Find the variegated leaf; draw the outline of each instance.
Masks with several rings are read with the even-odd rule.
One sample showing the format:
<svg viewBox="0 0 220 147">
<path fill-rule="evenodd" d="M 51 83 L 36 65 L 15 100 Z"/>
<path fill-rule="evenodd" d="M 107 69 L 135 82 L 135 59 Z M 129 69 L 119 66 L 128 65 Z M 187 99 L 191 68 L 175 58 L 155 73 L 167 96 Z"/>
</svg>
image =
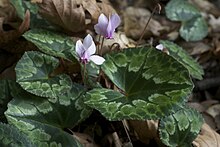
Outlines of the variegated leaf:
<svg viewBox="0 0 220 147">
<path fill-rule="evenodd" d="M 187 53 L 184 49 L 176 44 L 169 41 L 162 41 L 161 39 L 160 43 L 169 51 L 170 56 L 171 56 L 181 63 L 183 66 L 187 68 L 190 74 L 193 77 L 200 80 L 202 79 L 202 75 L 204 75 L 204 72 L 201 66 L 189 55 Z"/>
<path fill-rule="evenodd" d="M 143 120 L 146 119 L 158 119 L 174 112 L 181 108 L 186 101 L 188 95 L 192 89 L 192 83 L 187 69 L 177 61 L 171 57 L 155 49 L 149 48 L 130 48 L 118 53 L 113 53 L 104 57 L 106 60 L 102 66 L 102 69 L 112 82 L 118 87 L 121 92 L 105 89 L 96 89 L 92 90 L 87 93 L 86 102 L 91 107 L 100 111 L 104 116 L 110 120 L 135 119 Z"/>
<path fill-rule="evenodd" d="M 17 64 L 15 69 L 16 71 L 17 81 L 22 87 L 23 88 L 29 92 L 39 96 L 45 97 L 49 97 L 51 101 L 56 101 L 58 97 L 59 94 L 63 94 L 71 90 L 72 84 L 70 77 L 64 74 L 55 76 L 52 75 L 52 73 L 57 66 L 58 66 L 59 62 L 56 58 L 41 53 L 39 52 L 32 51 L 24 53 L 24 54 Z"/>
<path fill-rule="evenodd" d="M 200 130 L 203 123 L 203 119 L 202 117 L 197 111 L 190 108 L 185 108 L 173 114 L 160 120 L 159 130 L 160 134 L 161 141 L 166 145 L 171 147 L 176 146 L 180 146 L 187 147 L 191 146 L 192 141 L 196 138 L 199 133 Z"/>
</svg>

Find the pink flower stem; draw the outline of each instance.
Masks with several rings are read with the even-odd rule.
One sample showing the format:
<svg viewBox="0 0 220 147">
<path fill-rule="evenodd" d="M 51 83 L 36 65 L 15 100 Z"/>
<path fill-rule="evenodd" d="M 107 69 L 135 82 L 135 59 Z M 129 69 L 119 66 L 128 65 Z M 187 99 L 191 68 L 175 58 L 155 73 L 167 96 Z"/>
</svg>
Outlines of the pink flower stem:
<svg viewBox="0 0 220 147">
<path fill-rule="evenodd" d="M 86 76 L 86 64 L 84 64 L 83 72 L 82 79 L 83 82 L 85 86 L 86 82 L 85 84 L 86 80 L 85 82 Z"/>
<path fill-rule="evenodd" d="M 105 38 L 103 36 L 101 44 L 100 56 L 102 56 L 102 53 L 104 41 Z"/>
<path fill-rule="evenodd" d="M 98 42 L 98 54 L 100 54 L 100 47 L 101 35 L 99 35 Z"/>
</svg>

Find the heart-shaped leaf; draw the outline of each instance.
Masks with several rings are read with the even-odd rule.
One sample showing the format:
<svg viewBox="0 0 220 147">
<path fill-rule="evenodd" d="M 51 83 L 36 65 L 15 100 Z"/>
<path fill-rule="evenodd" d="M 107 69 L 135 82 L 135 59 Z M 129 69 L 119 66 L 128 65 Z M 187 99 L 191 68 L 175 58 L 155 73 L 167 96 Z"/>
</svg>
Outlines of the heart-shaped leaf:
<svg viewBox="0 0 220 147">
<path fill-rule="evenodd" d="M 22 87 L 23 88 L 29 92 L 39 96 L 45 97 L 49 97 L 51 101 L 56 101 L 57 98 L 60 93 L 66 93 L 66 92 L 71 90 L 72 84 L 72 82 L 69 76 L 63 74 L 63 75 L 52 76 L 51 74 L 58 65 L 59 61 L 55 58 L 41 53 L 39 52 L 31 51 L 24 53 L 24 54 L 17 64 L 15 69 L 16 71 L 17 81 Z"/>
<path fill-rule="evenodd" d="M 196 8 L 185 0 L 172 0 L 166 5 L 165 9 L 166 13 L 166 15 L 170 20 L 177 21 L 187 21 L 193 18 L 193 17 L 197 17 L 201 15 L 197 8 Z"/>
<path fill-rule="evenodd" d="M 181 110 L 176 112 L 176 113 L 162 119 L 161 118 L 159 128 L 160 136 L 161 140 L 165 145 L 173 147 L 174 146 L 187 146 L 185 147 L 191 146 L 192 141 L 196 138 L 199 133 L 200 130 L 203 123 L 203 119 L 201 115 L 195 110 L 188 108 L 186 108 Z"/>
<path fill-rule="evenodd" d="M 63 34 L 56 33 L 51 31 L 40 29 L 31 29 L 30 31 L 26 32 L 23 36 L 29 41 L 35 44 L 41 51 L 45 53 L 56 57 L 60 57 L 66 59 L 70 61 L 76 61 L 75 47 L 75 44 L 70 37 L 68 37 Z"/>
<path fill-rule="evenodd" d="M 161 39 L 160 43 L 163 44 L 164 47 L 169 50 L 170 56 L 171 56 L 178 61 L 186 68 L 187 68 L 190 74 L 193 77 L 200 80 L 202 79 L 202 74 L 203 76 L 204 72 L 202 68 L 192 57 L 188 55 L 186 51 L 181 47 L 176 44 L 169 41 L 162 41 Z"/>
<path fill-rule="evenodd" d="M 15 117 L 19 116 L 22 117 L 26 118 L 27 115 L 29 120 L 30 119 L 37 120 L 43 123 L 50 124 L 64 128 L 70 127 L 71 128 L 89 116 L 91 112 L 91 108 L 87 107 L 84 103 L 84 97 L 85 91 L 84 87 L 78 84 L 73 84 L 71 90 L 66 92 L 67 93 L 59 93 L 57 101 L 52 102 L 46 98 L 37 96 L 27 92 L 20 87 L 19 85 L 15 84 L 11 83 L 13 84 L 10 84 L 11 89 L 13 89 L 12 95 L 15 99 L 16 98 L 13 102 L 9 102 L 13 109 L 16 105 L 16 109 L 17 109 L 21 110 L 19 112 L 15 111 L 10 111 L 9 109 L 7 113 L 9 113 Z"/>
<path fill-rule="evenodd" d="M 84 106 L 83 99 L 83 95 L 85 92 L 83 87 L 77 84 L 73 84 L 72 89 L 66 93 L 60 94 L 58 99 L 56 102 L 52 102 L 45 98 L 34 95 L 29 93 L 22 89 L 18 84 L 12 84 L 9 86 L 13 89 L 12 93 L 13 99 L 8 105 L 8 109 L 5 114 L 10 124 L 16 126 L 20 131 L 24 132 L 33 143 L 38 146 L 45 145 L 43 146 L 54 144 L 65 146 L 79 146 L 77 142 L 74 138 L 63 131 L 62 129 L 67 127 L 72 128 L 81 121 L 88 117 L 92 110 L 85 105 Z"/>
<path fill-rule="evenodd" d="M 11 125 L 0 123 L 0 146 L 3 147 L 25 147 L 23 146 L 28 147 L 35 147 L 35 145 L 31 144 L 31 143 L 26 135 L 21 132 L 15 127 Z"/>
<path fill-rule="evenodd" d="M 192 89 L 192 83 L 187 69 L 177 61 L 171 57 L 155 49 L 149 48 L 129 48 L 131 49 L 126 49 L 122 52 L 118 53 L 113 53 L 105 57 L 106 60 L 102 66 L 102 69 L 109 78 L 122 92 L 120 93 L 116 91 L 104 89 L 95 89 L 88 92 L 86 99 L 86 104 L 100 111 L 104 116 L 110 120 L 133 119 L 137 119 L 141 120 L 146 119 L 157 119 L 174 112 L 181 108 L 185 101 L 187 96 Z"/>
<path fill-rule="evenodd" d="M 181 37 L 182 37 L 187 41 L 198 41 L 202 39 L 206 36 L 207 36 L 208 32 L 208 27 L 206 22 L 203 17 L 198 17 L 194 18 L 188 21 L 184 22 L 183 23 L 180 29 L 180 33 Z"/>
</svg>

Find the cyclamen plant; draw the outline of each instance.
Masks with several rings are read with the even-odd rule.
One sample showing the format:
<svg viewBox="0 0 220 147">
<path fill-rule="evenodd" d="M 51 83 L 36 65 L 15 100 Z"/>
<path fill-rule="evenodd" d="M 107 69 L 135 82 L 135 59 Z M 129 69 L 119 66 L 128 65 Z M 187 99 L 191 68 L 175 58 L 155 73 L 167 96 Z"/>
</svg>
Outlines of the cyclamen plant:
<svg viewBox="0 0 220 147">
<path fill-rule="evenodd" d="M 81 63 L 86 64 L 91 60 L 92 61 L 96 64 L 99 65 L 104 64 L 102 63 L 106 60 L 102 57 L 97 55 L 94 55 L 96 51 L 96 47 L 94 42 L 90 34 L 88 34 L 84 39 L 83 44 L 80 39 L 76 43 L 76 52 L 79 58 Z"/>
<path fill-rule="evenodd" d="M 98 25 L 97 23 L 94 27 L 97 34 L 101 35 L 106 38 L 109 39 L 113 39 L 113 33 L 114 33 L 116 28 L 120 25 L 121 21 L 120 16 L 119 18 L 118 14 L 111 14 L 113 15 L 109 16 L 109 19 L 103 14 L 101 14 L 98 19 Z"/>
<path fill-rule="evenodd" d="M 89 34 L 84 38 L 83 42 L 79 40 L 75 42 L 69 36 L 48 30 L 36 28 L 32 28 L 23 35 L 25 39 L 35 44 L 41 52 L 35 51 L 26 51 L 17 64 L 15 69 L 16 73 L 16 81 L 9 81 L 5 80 L 0 83 L 0 102 L 8 109 L 1 112 L 6 117 L 8 124 L 4 124 L 0 123 L 0 140 L 4 143 L 0 143 L 0 146 L 14 145 L 15 146 L 83 146 L 73 136 L 64 131 L 67 128 L 72 128 L 90 116 L 93 109 L 97 110 L 107 119 L 111 121 L 132 120 L 140 120 L 144 121 L 150 119 L 159 120 L 159 133 L 161 141 L 168 146 L 190 146 L 192 142 L 199 133 L 203 120 L 200 114 L 196 111 L 186 106 L 187 99 L 192 91 L 193 87 L 191 76 L 197 79 L 201 79 L 203 74 L 203 70 L 180 46 L 168 41 L 160 41 L 161 45 L 154 48 L 146 46 L 144 47 L 126 48 L 119 52 L 115 51 L 108 53 L 101 58 L 101 54 L 96 54 L 96 47 L 91 35 Z M 107 39 L 113 39 L 116 28 L 120 25 L 121 19 L 116 13 L 107 18 L 104 14 L 101 14 L 96 25 L 94 27 L 97 34 L 102 36 Z M 80 80 L 73 76 L 82 74 L 78 68 L 79 64 L 87 66 L 88 75 L 85 77 L 91 81 L 99 75 L 101 69 L 105 77 L 113 86 L 109 86 L 95 81 L 89 85 L 82 84 Z M 70 72 L 62 71 L 57 72 L 60 66 L 64 67 L 71 60 L 74 71 Z M 16 10 L 24 10 L 23 5 L 30 4 L 30 2 L 18 1 L 24 4 Z M 160 51 L 165 48 L 169 50 L 169 56 Z M 30 15 L 34 18 L 38 18 L 37 11 Z M 7 97 L 12 97 L 12 99 L 6 101 Z M 115 87 L 113 90 L 107 87 Z M 45 21 L 43 17 L 40 21 Z M 10 131 L 14 133 L 6 133 Z"/>
</svg>

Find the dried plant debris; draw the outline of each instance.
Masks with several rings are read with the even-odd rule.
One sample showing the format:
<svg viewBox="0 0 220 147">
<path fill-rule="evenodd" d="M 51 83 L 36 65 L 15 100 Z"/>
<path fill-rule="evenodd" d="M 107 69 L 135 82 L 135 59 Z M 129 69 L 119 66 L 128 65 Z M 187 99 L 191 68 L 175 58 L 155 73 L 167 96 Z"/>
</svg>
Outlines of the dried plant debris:
<svg viewBox="0 0 220 147">
<path fill-rule="evenodd" d="M 60 27 L 67 31 L 75 33 L 76 32 L 84 31 L 89 25 L 90 24 L 95 24 L 97 21 L 98 16 L 103 12 L 108 15 L 112 13 L 113 8 L 107 3 L 101 2 L 96 2 L 96 0 L 64 0 L 66 1 L 60 0 L 44 0 L 43 2 L 38 4 L 40 9 L 39 10 L 40 15 L 47 19 L 47 20 Z"/>
<path fill-rule="evenodd" d="M 3 28 L 4 19 L 2 16 L 0 19 L 0 47 L 10 42 L 11 41 L 15 40 L 20 37 L 23 33 L 29 29 L 30 21 L 30 13 L 28 10 L 25 15 L 25 17 L 23 21 L 17 30 L 4 31 Z"/>
<path fill-rule="evenodd" d="M 220 145 L 220 135 L 213 130 L 206 124 L 205 123 L 202 127 L 201 131 L 199 135 L 195 140 L 193 143 L 194 146 L 197 147 L 219 147 Z"/>
<path fill-rule="evenodd" d="M 142 34 L 143 31 L 146 24 L 147 24 L 149 17 L 150 19 L 151 12 L 145 9 L 141 8 L 128 7 L 124 12 L 124 30 L 126 35 L 136 40 L 139 39 Z M 148 38 L 153 35 L 154 36 L 160 36 L 161 34 L 160 32 L 167 29 L 167 28 L 161 25 L 158 21 L 153 18 L 151 18 L 151 19 L 148 26 L 146 32 L 145 30 L 144 38 Z"/>
</svg>

